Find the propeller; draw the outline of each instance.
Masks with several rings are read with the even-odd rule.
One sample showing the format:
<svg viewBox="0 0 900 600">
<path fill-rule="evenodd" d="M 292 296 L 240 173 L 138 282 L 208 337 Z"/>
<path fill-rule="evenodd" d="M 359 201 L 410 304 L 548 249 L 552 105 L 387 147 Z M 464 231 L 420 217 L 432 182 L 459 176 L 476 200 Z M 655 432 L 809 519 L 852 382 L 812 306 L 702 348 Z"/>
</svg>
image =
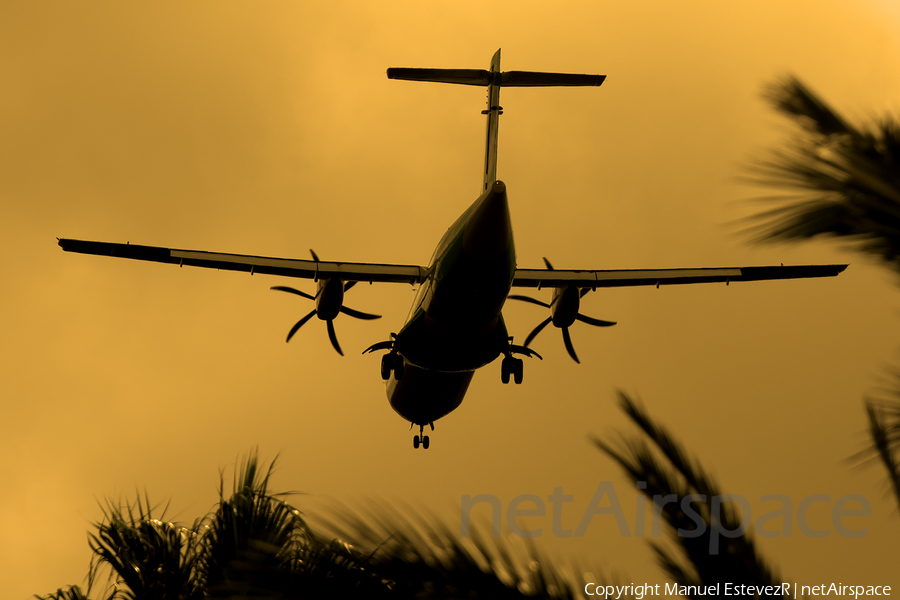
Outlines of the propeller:
<svg viewBox="0 0 900 600">
<path fill-rule="evenodd" d="M 397 336 L 393 331 L 390 335 L 390 340 L 375 343 L 363 351 L 362 354 L 370 353 L 381 350 L 393 350 L 393 349 Z"/>
<path fill-rule="evenodd" d="M 316 302 L 315 308 L 294 324 L 287 335 L 286 342 L 290 341 L 297 331 L 315 315 L 321 320 L 326 321 L 329 340 L 336 351 L 343 356 L 332 321 L 341 313 L 357 319 L 368 320 L 378 319 L 382 316 L 359 311 L 343 306 L 343 299 L 344 293 L 356 285 L 356 281 L 343 282 L 337 278 L 327 278 L 325 279 L 317 279 L 317 290 L 314 296 L 300 290 L 286 286 L 274 286 L 270 289 L 290 293 Z M 314 260 L 319 263 L 318 256 L 310 249 Z"/>
<path fill-rule="evenodd" d="M 554 326 L 562 330 L 563 340 L 567 351 L 574 361 L 580 364 L 571 339 L 569 328 L 576 320 L 597 327 L 605 327 L 614 326 L 616 322 L 597 319 L 580 314 L 579 309 L 581 298 L 590 291 L 590 287 L 581 289 L 576 286 L 569 285 L 559 288 L 554 288 L 551 303 L 549 304 L 528 296 L 518 295 L 508 295 L 509 299 L 526 302 L 550 309 L 552 315 L 540 323 L 531 331 L 523 344 L 527 348 L 531 342 L 546 326 L 552 322 Z M 543 259 L 549 271 L 555 269 L 545 257 Z"/>
</svg>

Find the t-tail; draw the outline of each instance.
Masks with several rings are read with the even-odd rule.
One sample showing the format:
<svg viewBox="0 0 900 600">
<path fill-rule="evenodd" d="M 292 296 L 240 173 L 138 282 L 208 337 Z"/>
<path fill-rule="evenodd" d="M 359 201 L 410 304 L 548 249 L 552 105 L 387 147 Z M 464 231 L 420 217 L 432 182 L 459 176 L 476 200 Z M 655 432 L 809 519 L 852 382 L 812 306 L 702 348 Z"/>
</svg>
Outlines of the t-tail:
<svg viewBox="0 0 900 600">
<path fill-rule="evenodd" d="M 481 112 L 487 116 L 486 144 L 482 191 L 487 189 L 497 178 L 497 164 L 499 117 L 503 111 L 500 105 L 500 87 L 594 86 L 600 86 L 605 79 L 606 75 L 594 75 L 517 71 L 500 72 L 500 52 L 499 48 L 493 56 L 488 70 L 470 69 L 388 68 L 387 78 L 404 80 L 436 82 L 487 87 L 487 109 Z"/>
</svg>

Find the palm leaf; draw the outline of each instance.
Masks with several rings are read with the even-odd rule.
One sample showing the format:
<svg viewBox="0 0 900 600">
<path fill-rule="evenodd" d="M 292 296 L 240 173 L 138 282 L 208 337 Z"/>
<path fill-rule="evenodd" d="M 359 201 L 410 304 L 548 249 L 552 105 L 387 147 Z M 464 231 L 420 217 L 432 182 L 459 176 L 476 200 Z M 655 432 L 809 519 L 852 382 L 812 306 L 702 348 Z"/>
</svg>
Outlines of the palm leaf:
<svg viewBox="0 0 900 600">
<path fill-rule="evenodd" d="M 824 236 L 845 238 L 854 242 L 859 250 L 877 257 L 894 272 L 900 272 L 900 125 L 893 117 L 886 117 L 865 129 L 852 125 L 797 79 L 791 76 L 769 87 L 766 96 L 774 108 L 795 121 L 800 130 L 785 150 L 775 150 L 768 160 L 759 161 L 750 167 L 753 182 L 774 188 L 792 190 L 792 194 L 766 198 L 773 207 L 752 217 L 756 224 L 753 228 L 759 241 L 801 240 Z M 889 481 L 900 507 L 900 468 L 897 457 L 900 446 L 900 404 L 897 400 L 881 401 L 867 399 L 865 403 L 871 441 L 870 449 L 863 453 L 879 457 L 888 472 Z M 890 394 L 895 398 L 900 397 L 899 387 Z"/>
<path fill-rule="evenodd" d="M 43 596 L 35 595 L 36 600 L 89 600 L 87 593 L 82 590 L 79 586 L 75 585 L 64 589 L 59 589 L 56 593 L 48 594 Z"/>
<path fill-rule="evenodd" d="M 781 580 L 757 552 L 754 542 L 746 532 L 732 538 L 720 537 L 717 553 L 711 551 L 713 527 L 735 531 L 742 525 L 740 515 L 727 503 L 722 504 L 719 515 L 713 515 L 712 498 L 723 495 L 714 481 L 695 460 L 690 458 L 680 445 L 666 429 L 652 420 L 648 413 L 626 394 L 619 392 L 620 407 L 640 430 L 639 437 L 621 437 L 618 444 L 611 444 L 599 438 L 592 439 L 595 445 L 614 460 L 633 480 L 646 482 L 646 488 L 641 492 L 656 502 L 677 550 L 673 551 L 658 543 L 651 544 L 663 569 L 678 585 L 707 585 L 724 582 L 740 581 L 758 585 L 779 585 Z M 705 524 L 702 528 L 682 509 L 682 500 L 689 495 L 699 495 L 703 498 L 690 504 Z M 659 502 L 667 496 L 674 496 L 675 502 Z M 679 530 L 692 533 L 691 537 L 679 534 Z"/>
<path fill-rule="evenodd" d="M 865 399 L 865 406 L 871 442 L 870 447 L 860 453 L 858 457 L 878 458 L 884 466 L 888 473 L 888 483 L 900 507 L 900 500 L 900 451 L 900 401 L 893 399 L 876 398 L 870 397 Z M 900 396 L 900 389 L 893 391 L 894 397 Z"/>
<path fill-rule="evenodd" d="M 399 597 L 434 598 L 480 597 L 497 598 L 579 598 L 584 581 L 575 575 L 576 569 L 555 567 L 531 544 L 487 536 L 477 527 L 471 528 L 469 537 L 461 537 L 434 514 L 421 512 L 409 506 L 398 507 L 382 502 L 374 501 L 357 511 L 344 507 L 339 508 L 331 519 L 323 519 L 323 527 L 341 539 L 353 540 L 353 544 L 371 554 L 371 565 L 381 576 L 394 582 Z"/>
<path fill-rule="evenodd" d="M 146 494 L 143 502 L 139 496 L 134 504 L 107 504 L 102 521 L 96 524 L 97 532 L 89 535 L 89 543 L 97 561 L 91 571 L 102 565 L 108 565 L 117 579 L 116 589 L 110 597 L 147 600 L 170 598 L 194 599 L 202 597 L 196 576 L 198 553 L 196 529 L 183 527 L 163 520 L 165 508 L 157 519 Z"/>
<path fill-rule="evenodd" d="M 275 592 L 286 587 L 291 561 L 303 539 L 308 536 L 306 525 L 299 511 L 269 492 L 268 486 L 275 464 L 274 459 L 265 472 L 260 469 L 255 451 L 249 455 L 235 472 L 233 490 L 229 499 L 224 495 L 224 476 L 220 473 L 219 502 L 213 514 L 204 521 L 203 551 L 199 567 L 200 576 L 208 595 L 212 597 L 224 597 Z"/>
<path fill-rule="evenodd" d="M 293 493 L 273 493 L 268 486 L 275 464 L 274 459 L 265 470 L 260 469 L 255 451 L 244 460 L 235 475 L 232 495 L 226 499 L 224 493 L 224 478 L 220 474 L 219 502 L 215 510 L 205 521 L 200 572 L 207 597 L 276 597 L 280 598 L 365 596 L 374 598 L 383 597 L 390 589 L 391 582 L 367 568 L 366 556 L 339 541 L 321 539 L 310 530 L 300 511 L 280 498 Z"/>
<path fill-rule="evenodd" d="M 192 600 L 202 598 L 307 598 L 312 597 L 429 598 L 477 597 L 482 598 L 574 598 L 581 586 L 569 570 L 554 568 L 533 546 L 493 541 L 475 531 L 470 538 L 459 537 L 445 524 L 431 515 L 374 504 L 361 516 L 345 510 L 342 525 L 362 542 L 358 545 L 314 534 L 299 511 L 269 489 L 275 461 L 263 470 L 254 451 L 243 460 L 235 473 L 232 493 L 226 498 L 224 476 L 220 474 L 219 501 L 211 513 L 188 529 L 162 520 L 164 508 L 156 517 L 146 496 L 130 504 L 108 505 L 90 538 L 95 557 L 88 581 L 93 581 L 98 566 L 109 566 L 116 581 L 107 598 Z M 50 600 L 86 600 L 87 594 L 75 586 L 44 597 Z"/>
<path fill-rule="evenodd" d="M 867 129 L 852 125 L 796 78 L 790 77 L 770 85 L 765 95 L 773 107 L 793 120 L 799 127 L 795 136 L 783 149 L 772 151 L 769 158 L 757 161 L 749 167 L 749 181 L 759 185 L 793 191 L 788 195 L 775 196 L 763 199 L 772 207 L 750 218 L 755 222 L 750 229 L 758 241 L 795 241 L 820 237 L 840 237 L 852 241 L 860 251 L 876 256 L 896 271 L 900 271 L 900 124 L 889 117 Z"/>
</svg>

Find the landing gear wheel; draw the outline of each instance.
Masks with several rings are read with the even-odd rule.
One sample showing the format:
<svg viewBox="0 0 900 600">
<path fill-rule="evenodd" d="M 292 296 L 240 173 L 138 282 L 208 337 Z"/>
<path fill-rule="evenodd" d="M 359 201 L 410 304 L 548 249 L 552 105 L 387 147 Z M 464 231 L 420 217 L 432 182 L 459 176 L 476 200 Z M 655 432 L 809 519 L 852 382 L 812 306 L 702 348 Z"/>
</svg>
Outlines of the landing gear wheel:
<svg viewBox="0 0 900 600">
<path fill-rule="evenodd" d="M 501 363 L 501 380 L 503 384 L 508 384 L 512 370 L 510 362 L 511 360 L 515 360 L 510 357 L 505 357 Z"/>
<path fill-rule="evenodd" d="M 428 436 L 424 434 L 424 424 L 419 424 L 419 434 L 415 436 L 413 440 L 413 444 L 414 448 L 420 448 L 420 444 L 423 449 L 429 449 L 430 441 Z M 432 431 L 435 429 L 433 423 L 428 423 L 431 427 Z M 410 429 L 413 428 L 411 424 Z"/>
<path fill-rule="evenodd" d="M 395 355 L 390 353 L 383 356 L 381 362 L 381 376 L 384 381 L 389 379 L 394 366 Z"/>
<path fill-rule="evenodd" d="M 513 358 L 512 361 L 514 361 L 513 366 L 513 373 L 515 384 L 521 384 L 523 380 L 523 373 L 524 361 L 521 359 L 517 359 Z"/>
</svg>

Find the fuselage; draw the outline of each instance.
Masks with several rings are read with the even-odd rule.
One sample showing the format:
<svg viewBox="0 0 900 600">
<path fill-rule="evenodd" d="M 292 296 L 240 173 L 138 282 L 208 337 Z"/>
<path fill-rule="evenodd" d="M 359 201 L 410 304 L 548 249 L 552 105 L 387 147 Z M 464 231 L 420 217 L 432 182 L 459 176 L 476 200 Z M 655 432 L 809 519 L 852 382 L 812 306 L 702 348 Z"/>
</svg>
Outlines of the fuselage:
<svg viewBox="0 0 900 600">
<path fill-rule="evenodd" d="M 476 369 L 494 361 L 508 346 L 508 334 L 501 311 L 511 288 L 516 268 L 515 252 L 505 184 L 496 180 L 450 227 L 439 242 L 428 268 L 428 277 L 419 288 L 407 320 L 394 342 L 394 350 L 405 363 L 400 380 L 393 371 L 387 383 L 387 395 L 394 410 L 414 424 L 430 424 L 460 406 Z"/>
</svg>

